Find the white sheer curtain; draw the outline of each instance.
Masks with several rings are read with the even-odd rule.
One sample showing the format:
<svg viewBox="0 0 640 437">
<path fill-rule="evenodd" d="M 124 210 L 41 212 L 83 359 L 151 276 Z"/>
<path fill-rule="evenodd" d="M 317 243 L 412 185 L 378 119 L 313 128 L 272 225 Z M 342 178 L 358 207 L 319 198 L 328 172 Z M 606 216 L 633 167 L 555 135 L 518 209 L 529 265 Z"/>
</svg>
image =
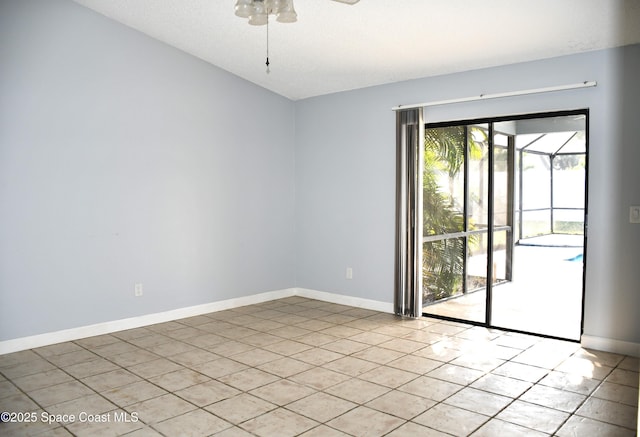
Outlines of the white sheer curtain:
<svg viewBox="0 0 640 437">
<path fill-rule="evenodd" d="M 402 316 L 411 317 L 420 317 L 422 313 L 422 182 L 424 127 L 422 107 L 396 111 L 397 150 L 396 155 L 397 167 L 396 200 L 395 313 Z"/>
</svg>

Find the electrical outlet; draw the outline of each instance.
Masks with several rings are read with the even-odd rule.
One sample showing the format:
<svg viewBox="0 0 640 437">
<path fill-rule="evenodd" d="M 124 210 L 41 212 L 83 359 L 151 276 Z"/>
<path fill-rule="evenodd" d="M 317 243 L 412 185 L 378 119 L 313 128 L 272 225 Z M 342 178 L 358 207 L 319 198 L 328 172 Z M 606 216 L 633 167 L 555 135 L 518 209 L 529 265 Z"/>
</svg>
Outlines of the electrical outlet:
<svg viewBox="0 0 640 437">
<path fill-rule="evenodd" d="M 346 270 L 346 279 L 349 280 L 353 279 L 353 269 L 351 267 L 347 267 Z"/>
<path fill-rule="evenodd" d="M 137 297 L 139 297 L 143 295 L 143 284 L 141 283 L 136 283 L 134 286 L 134 295 Z"/>
<path fill-rule="evenodd" d="M 640 223 L 640 206 L 630 206 L 630 215 L 629 222 L 635 224 L 636 224 Z"/>
</svg>

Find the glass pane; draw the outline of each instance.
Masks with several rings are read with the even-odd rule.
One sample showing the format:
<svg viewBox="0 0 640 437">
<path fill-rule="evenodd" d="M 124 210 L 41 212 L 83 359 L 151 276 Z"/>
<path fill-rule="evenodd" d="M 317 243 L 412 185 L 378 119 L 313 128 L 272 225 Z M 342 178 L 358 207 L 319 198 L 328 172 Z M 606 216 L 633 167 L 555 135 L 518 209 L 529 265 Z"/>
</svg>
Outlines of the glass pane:
<svg viewBox="0 0 640 437">
<path fill-rule="evenodd" d="M 522 234 L 522 238 L 527 238 L 551 233 L 551 225 L 550 210 L 543 210 L 541 211 L 527 211 L 523 212 Z"/>
<path fill-rule="evenodd" d="M 522 156 L 522 204 L 524 210 L 543 208 L 551 208 L 550 186 L 550 157 L 546 155 L 533 154 L 524 152 Z"/>
<path fill-rule="evenodd" d="M 502 242 L 511 238 L 507 232 L 495 232 L 492 272 L 497 283 L 493 288 L 492 311 L 492 325 L 573 339 L 580 339 L 581 296 L 582 290 L 582 254 L 585 187 L 586 117 L 582 115 L 534 118 L 516 121 L 516 148 L 523 151 L 521 166 L 516 156 L 516 176 L 516 209 L 522 209 L 522 223 L 517 222 L 514 232 L 518 232 L 518 225 L 522 226 L 521 244 L 514 245 L 511 265 L 508 261 L 509 244 L 503 251 Z M 517 185 L 522 175 L 522 186 Z M 521 220 L 516 212 L 516 221 Z"/>
<path fill-rule="evenodd" d="M 584 208 L 585 200 L 585 155 L 561 155 L 553 158 L 553 204 L 554 208 Z"/>
<path fill-rule="evenodd" d="M 488 124 L 426 129 L 425 140 L 425 176 L 423 181 L 424 236 L 441 235 L 472 230 L 488 229 L 488 170 Z M 486 234 L 480 235 L 471 235 L 425 242 L 423 246 L 423 302 L 425 313 L 481 322 L 485 321 L 486 281 Z M 465 192 L 465 178 L 467 178 L 467 188 Z"/>
<path fill-rule="evenodd" d="M 467 128 L 463 126 L 454 126 L 450 127 L 425 129 L 424 158 L 423 193 L 423 236 L 437 235 L 464 231 L 464 187 L 465 153 L 467 138 Z"/>
<path fill-rule="evenodd" d="M 568 234 L 579 235 L 583 235 L 584 229 L 584 209 L 578 209 L 573 210 L 565 209 L 554 209 L 554 233 Z"/>
</svg>

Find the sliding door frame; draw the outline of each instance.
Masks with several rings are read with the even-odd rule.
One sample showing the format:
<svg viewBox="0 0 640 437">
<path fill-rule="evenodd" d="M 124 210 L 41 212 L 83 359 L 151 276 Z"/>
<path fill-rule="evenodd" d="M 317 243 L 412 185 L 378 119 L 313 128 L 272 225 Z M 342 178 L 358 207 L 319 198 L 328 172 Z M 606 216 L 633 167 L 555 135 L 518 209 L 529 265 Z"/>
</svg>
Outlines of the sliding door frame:
<svg viewBox="0 0 640 437">
<path fill-rule="evenodd" d="M 434 314 L 429 314 L 423 311 L 423 316 L 463 323 L 490 328 L 495 328 L 511 332 L 536 335 L 540 337 L 581 342 L 577 340 L 498 326 L 492 325 L 492 314 L 493 268 L 493 254 L 494 232 L 507 229 L 501 226 L 496 227 L 494 217 L 494 165 L 495 161 L 494 150 L 494 124 L 502 122 L 579 115 L 585 116 L 585 176 L 584 183 L 585 187 L 584 210 L 583 243 L 583 260 L 580 327 L 580 337 L 584 331 L 584 319 L 588 233 L 588 191 L 589 169 L 589 108 L 581 109 L 544 112 L 510 115 L 440 122 L 430 123 L 425 123 L 425 129 L 459 126 L 468 126 L 478 124 L 487 124 L 489 128 L 488 137 L 488 194 L 487 278 L 486 283 L 485 322 L 481 322 Z M 510 238 L 508 238 L 506 274 L 510 279 L 512 270 L 511 261 L 515 231 L 515 144 L 511 144 L 513 138 L 509 136 L 508 161 L 510 177 L 508 191 L 509 214 L 508 221 L 511 228 Z M 464 213 L 465 230 L 467 221 L 468 167 L 469 154 L 467 144 L 468 140 L 465 136 L 465 179 L 464 194 L 465 198 Z M 466 291 L 466 243 L 465 246 L 465 270 L 463 285 Z M 523 226 L 520 220 L 517 226 Z M 522 191 L 521 183 L 518 190 Z M 468 232 L 463 232 L 459 234 L 468 234 Z M 424 143 L 419 146 L 424 147 Z"/>
</svg>

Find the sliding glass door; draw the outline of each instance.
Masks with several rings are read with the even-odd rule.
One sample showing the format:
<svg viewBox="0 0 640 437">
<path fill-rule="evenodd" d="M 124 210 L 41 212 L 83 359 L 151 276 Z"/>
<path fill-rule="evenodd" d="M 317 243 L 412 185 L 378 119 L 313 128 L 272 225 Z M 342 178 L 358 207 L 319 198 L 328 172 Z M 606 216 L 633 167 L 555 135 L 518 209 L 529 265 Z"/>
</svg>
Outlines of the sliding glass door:
<svg viewBox="0 0 640 437">
<path fill-rule="evenodd" d="M 422 269 L 423 311 L 427 315 L 570 339 L 579 339 L 582 317 L 584 224 L 586 189 L 586 110 L 562 113 L 454 123 L 429 124 L 425 125 L 423 188 L 423 264 Z M 531 236 L 538 238 L 547 249 L 524 249 Z M 568 251 L 550 250 L 548 245 L 564 246 L 567 241 L 580 243 Z M 561 327 L 548 323 L 548 315 L 572 325 Z M 540 226 L 533 228 L 532 219 L 540 215 Z M 554 309 L 553 300 L 563 303 Z M 550 259 L 559 260 L 551 266 Z"/>
</svg>

